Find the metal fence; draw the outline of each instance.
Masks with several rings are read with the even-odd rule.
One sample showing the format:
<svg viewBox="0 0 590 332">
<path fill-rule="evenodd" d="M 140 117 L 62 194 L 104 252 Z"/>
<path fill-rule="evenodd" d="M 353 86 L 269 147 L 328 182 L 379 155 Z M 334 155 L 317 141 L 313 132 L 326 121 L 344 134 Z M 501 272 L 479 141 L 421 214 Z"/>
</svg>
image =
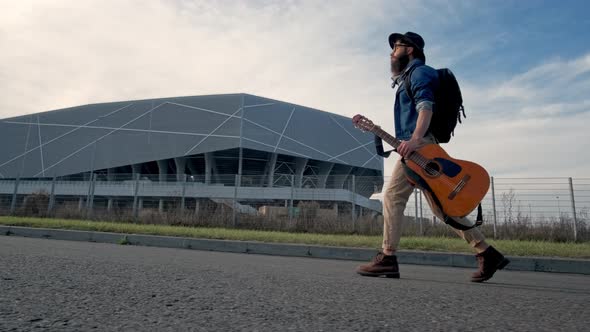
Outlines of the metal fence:
<svg viewBox="0 0 590 332">
<path fill-rule="evenodd" d="M 590 207 L 590 178 L 497 178 L 491 177 L 491 183 L 489 191 L 481 202 L 484 220 L 494 238 L 506 238 L 505 234 L 500 233 L 519 228 L 531 231 L 559 232 L 558 237 L 563 240 L 589 240 L 588 226 Z M 422 196 L 417 189 L 410 199 L 406 213 L 421 221 L 433 219 L 433 214 L 425 204 Z M 477 211 L 470 213 L 470 218 L 475 218 Z"/>
<path fill-rule="evenodd" d="M 16 215 L 173 224 L 193 226 L 215 226 L 314 232 L 380 234 L 382 228 L 381 203 L 381 191 L 390 179 L 381 177 L 340 176 L 320 177 L 297 176 L 290 174 L 275 174 L 272 178 L 252 175 L 217 175 L 207 179 L 203 176 L 131 174 L 110 175 L 94 173 L 72 178 L 0 180 L 0 215 Z M 491 187 L 482 202 L 484 221 L 482 229 L 487 236 L 498 238 L 541 239 L 564 241 L 589 241 L 590 179 L 554 178 L 491 178 Z M 406 207 L 405 235 L 445 235 L 453 233 L 434 218 L 421 192 L 415 189 Z"/>
</svg>

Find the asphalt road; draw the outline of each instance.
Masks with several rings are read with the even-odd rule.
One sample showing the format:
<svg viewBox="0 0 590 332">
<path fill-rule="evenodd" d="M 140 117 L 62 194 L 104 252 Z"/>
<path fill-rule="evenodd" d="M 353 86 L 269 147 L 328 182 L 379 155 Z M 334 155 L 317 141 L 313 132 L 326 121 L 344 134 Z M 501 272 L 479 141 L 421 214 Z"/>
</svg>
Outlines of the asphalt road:
<svg viewBox="0 0 590 332">
<path fill-rule="evenodd" d="M 191 331 L 465 331 L 590 331 L 590 276 L 529 272 L 501 271 L 487 283 L 475 284 L 468 281 L 470 269 L 401 265 L 402 279 L 371 278 L 358 276 L 353 272 L 358 262 L 210 252 L 177 249 L 155 248 L 0 236 L 0 331 L 46 330 L 73 331 Z"/>
</svg>

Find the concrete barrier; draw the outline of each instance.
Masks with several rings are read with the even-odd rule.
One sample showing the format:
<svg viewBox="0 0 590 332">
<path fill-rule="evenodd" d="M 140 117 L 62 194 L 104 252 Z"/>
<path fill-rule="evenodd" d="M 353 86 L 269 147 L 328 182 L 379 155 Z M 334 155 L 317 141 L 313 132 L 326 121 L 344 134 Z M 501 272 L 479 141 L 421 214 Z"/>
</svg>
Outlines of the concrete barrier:
<svg viewBox="0 0 590 332">
<path fill-rule="evenodd" d="M 340 247 L 318 246 L 299 244 L 285 244 L 242 241 L 217 240 L 162 236 L 67 230 L 6 226 L 0 226 L 0 235 L 75 241 L 81 241 L 172 248 L 214 251 L 224 252 L 258 254 L 286 256 L 367 261 L 373 257 L 377 251 L 373 249 Z M 510 256 L 511 263 L 505 268 L 508 270 L 570 273 L 590 275 L 590 260 L 584 259 L 551 258 L 541 257 L 524 257 Z M 403 250 L 398 252 L 398 260 L 402 264 L 428 265 L 458 267 L 476 267 L 477 265 L 474 255 L 454 253 Z"/>
</svg>

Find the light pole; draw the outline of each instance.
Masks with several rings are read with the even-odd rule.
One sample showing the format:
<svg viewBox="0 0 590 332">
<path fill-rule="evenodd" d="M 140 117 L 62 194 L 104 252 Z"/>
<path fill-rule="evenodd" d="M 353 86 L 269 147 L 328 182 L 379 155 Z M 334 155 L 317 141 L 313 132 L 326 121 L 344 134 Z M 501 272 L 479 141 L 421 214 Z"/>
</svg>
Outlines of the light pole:
<svg viewBox="0 0 590 332">
<path fill-rule="evenodd" d="M 561 217 L 560 206 L 559 196 L 556 196 L 558 208 L 558 216 L 560 221 L 561 221 Z"/>
</svg>

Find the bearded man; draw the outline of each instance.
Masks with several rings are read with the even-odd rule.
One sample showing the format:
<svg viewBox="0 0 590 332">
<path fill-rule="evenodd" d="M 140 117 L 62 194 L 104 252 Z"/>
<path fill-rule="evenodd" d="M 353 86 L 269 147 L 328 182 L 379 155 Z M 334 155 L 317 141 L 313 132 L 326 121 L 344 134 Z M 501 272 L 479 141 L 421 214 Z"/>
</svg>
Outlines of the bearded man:
<svg viewBox="0 0 590 332">
<path fill-rule="evenodd" d="M 407 202 L 414 188 L 406 178 L 401 158 L 407 157 L 414 151 L 427 144 L 438 144 L 437 140 L 428 130 L 433 113 L 436 109 L 434 102 L 439 83 L 437 71 L 425 64 L 424 41 L 421 36 L 413 32 L 408 32 L 404 34 L 394 33 L 389 36 L 389 44 L 392 49 L 390 57 L 392 78 L 397 89 L 394 108 L 395 136 L 402 141 L 397 150 L 402 157 L 396 161 L 390 183 L 385 190 L 383 200 L 383 210 L 384 222 L 382 251 L 377 254 L 370 263 L 357 267 L 357 273 L 364 276 L 382 276 L 399 279 L 400 275 L 396 254 L 400 239 L 402 222 Z M 505 267 L 510 262 L 501 253 L 486 243 L 484 235 L 475 227 L 464 231 L 453 228 L 456 233 L 465 240 L 474 249 L 479 265 L 479 270 L 471 275 L 471 282 L 482 282 L 491 278 L 497 270 Z M 444 221 L 442 211 L 429 200 L 433 214 Z M 407 75 L 410 75 L 410 86 L 413 98 L 408 95 L 404 82 Z M 466 218 L 452 218 L 465 225 L 474 223 Z"/>
</svg>

